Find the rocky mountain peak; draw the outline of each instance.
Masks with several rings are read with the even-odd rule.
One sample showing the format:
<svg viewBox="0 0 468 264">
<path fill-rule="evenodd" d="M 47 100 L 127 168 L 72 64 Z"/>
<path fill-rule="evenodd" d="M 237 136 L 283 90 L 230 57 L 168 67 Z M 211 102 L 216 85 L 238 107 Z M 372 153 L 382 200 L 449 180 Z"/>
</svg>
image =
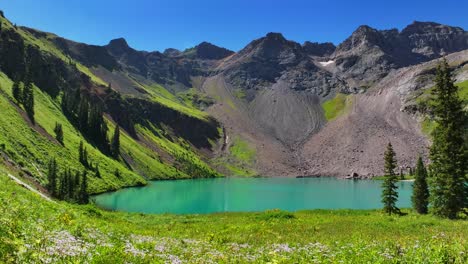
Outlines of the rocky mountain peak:
<svg viewBox="0 0 468 264">
<path fill-rule="evenodd" d="M 300 44 L 292 41 L 286 40 L 282 34 L 278 33 L 268 33 L 266 36 L 253 41 L 238 53 L 238 57 L 250 57 L 256 59 L 271 61 L 275 61 L 280 64 L 289 64 L 297 62 L 301 58 L 305 55 Z"/>
<path fill-rule="evenodd" d="M 426 22 L 414 21 L 414 22 L 403 29 L 401 33 L 403 35 L 421 34 L 434 33 L 443 33 L 443 32 L 447 33 L 451 31 L 463 31 L 463 29 L 456 27 L 452 27 L 433 22 Z"/>
<path fill-rule="evenodd" d="M 361 25 L 352 33 L 353 34 L 337 47 L 337 51 L 347 51 L 363 45 L 370 46 L 377 44 L 382 42 L 383 35 L 377 30 L 366 25 Z"/>
<path fill-rule="evenodd" d="M 181 53 L 182 52 L 178 50 L 173 48 L 169 48 L 165 50 L 164 50 L 163 54 L 170 57 L 176 57 L 180 55 Z"/>
<path fill-rule="evenodd" d="M 131 49 L 127 42 L 124 38 L 118 38 L 110 41 L 108 45 L 106 46 L 109 50 L 112 53 L 117 55 L 120 54 L 124 53 L 130 49 Z"/>
<path fill-rule="evenodd" d="M 268 34 L 267 32 L 266 39 L 274 41 L 286 41 L 286 39 L 284 37 L 281 33 L 269 32 Z"/>
<path fill-rule="evenodd" d="M 312 42 L 306 41 L 302 46 L 304 51 L 309 55 L 314 56 L 320 56 L 320 57 L 324 56 L 328 56 L 332 54 L 335 51 L 336 47 L 333 43 L 329 42 L 323 43 Z"/>
<path fill-rule="evenodd" d="M 437 57 L 445 55 L 449 53 L 463 50 L 468 48 L 468 32 L 459 27 L 454 27 L 431 22 L 423 22 L 415 21 L 402 30 L 401 37 L 405 39 L 413 53 L 422 55 L 428 59 L 433 59 Z"/>
<path fill-rule="evenodd" d="M 217 60 L 222 59 L 231 55 L 235 52 L 232 51 L 221 47 L 219 47 L 208 42 L 203 42 L 193 48 L 194 52 L 196 53 L 196 57 L 200 59 L 215 60 Z"/>
</svg>

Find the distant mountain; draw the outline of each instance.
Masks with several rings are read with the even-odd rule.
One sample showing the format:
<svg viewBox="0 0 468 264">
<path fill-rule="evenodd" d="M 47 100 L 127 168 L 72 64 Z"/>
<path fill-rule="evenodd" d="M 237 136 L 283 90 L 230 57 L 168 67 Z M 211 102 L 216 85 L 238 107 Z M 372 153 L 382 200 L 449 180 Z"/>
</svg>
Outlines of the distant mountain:
<svg viewBox="0 0 468 264">
<path fill-rule="evenodd" d="M 302 45 L 286 38 L 280 33 L 269 33 L 236 52 L 205 42 L 183 51 L 168 49 L 163 52 L 134 50 L 124 38 L 113 39 L 105 46 L 89 45 L 68 40 L 55 35 L 24 27 L 14 27 L 7 19 L 2 19 L 0 47 L 0 68 L 11 81 L 20 73 L 25 75 L 27 63 L 33 65 L 32 77 L 37 87 L 51 95 L 57 106 L 64 91 L 77 90 L 92 101 L 102 104 L 105 114 L 129 133 L 145 151 L 152 150 L 159 158 L 131 158 L 138 150 L 127 150 L 128 166 L 143 174 L 158 171 L 160 164 L 177 167 L 176 171 L 165 172 L 164 178 L 179 178 L 192 173 L 198 176 L 205 172 L 214 175 L 212 168 L 226 175 L 323 175 L 344 177 L 350 175 L 368 176 L 382 174 L 381 144 L 391 141 L 397 151 L 400 166 L 413 166 L 416 155 L 427 152 L 428 139 L 422 133 L 418 122 L 424 118 L 424 108 L 416 104 L 431 85 L 437 59 L 445 55 L 454 68 L 454 75 L 459 82 L 468 80 L 468 32 L 461 28 L 429 22 L 415 22 L 400 31 L 396 29 L 378 30 L 365 25 L 359 27 L 341 44 L 306 42 Z M 233 146 L 253 154 L 248 160 L 232 152 Z M 103 183 L 100 188 L 105 189 L 110 186 Z M 119 187 L 125 184 L 121 179 Z"/>
<path fill-rule="evenodd" d="M 397 29 L 387 30 L 377 30 L 367 26 L 361 26 L 348 38 L 338 46 L 332 57 L 338 70 L 344 78 L 350 78 L 352 81 L 352 85 L 362 86 L 368 86 L 385 76 L 391 70 L 423 62 L 458 51 L 464 50 L 468 48 L 468 33 L 462 29 L 457 27 L 452 27 L 430 22 L 415 22 L 399 32 Z"/>
<path fill-rule="evenodd" d="M 305 52 L 309 55 L 322 57 L 331 55 L 336 49 L 336 47 L 333 43 L 327 42 L 328 43 L 323 43 L 311 42 L 307 41 L 302 45 Z"/>
<path fill-rule="evenodd" d="M 224 48 L 219 47 L 207 42 L 203 42 L 198 45 L 192 48 L 185 51 L 181 54 L 178 56 L 181 56 L 195 58 L 203 60 L 219 60 L 227 57 L 233 54 L 234 52 Z"/>
</svg>

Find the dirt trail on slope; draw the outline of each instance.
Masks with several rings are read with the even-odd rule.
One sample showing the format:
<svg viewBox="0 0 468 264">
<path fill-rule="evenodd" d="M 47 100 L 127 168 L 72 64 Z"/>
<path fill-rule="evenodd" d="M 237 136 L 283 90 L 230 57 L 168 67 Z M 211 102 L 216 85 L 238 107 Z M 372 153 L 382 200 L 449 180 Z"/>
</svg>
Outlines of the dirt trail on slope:
<svg viewBox="0 0 468 264">
<path fill-rule="evenodd" d="M 38 194 L 39 196 L 48 201 L 52 202 L 54 201 L 47 196 L 35 189 L 18 178 L 8 173 L 7 172 L 7 176 L 14 181 L 19 185 L 22 186 L 27 189 L 34 193 Z"/>
</svg>

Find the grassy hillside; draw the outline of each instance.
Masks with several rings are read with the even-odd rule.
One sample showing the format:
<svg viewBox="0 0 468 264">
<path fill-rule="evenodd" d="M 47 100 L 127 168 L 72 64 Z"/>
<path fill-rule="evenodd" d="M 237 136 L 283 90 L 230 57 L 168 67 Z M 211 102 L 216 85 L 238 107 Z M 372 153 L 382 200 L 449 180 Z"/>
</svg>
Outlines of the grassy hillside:
<svg viewBox="0 0 468 264">
<path fill-rule="evenodd" d="M 431 99 L 431 94 L 432 88 L 427 89 L 421 94 L 416 98 L 416 102 L 420 108 L 421 108 L 425 111 L 430 108 L 432 102 Z M 468 110 L 468 81 L 464 81 L 456 84 L 459 88 L 459 96 L 463 101 L 465 106 L 465 110 Z M 421 124 L 421 129 L 424 134 L 429 136 L 432 132 L 436 125 L 436 123 L 429 117 L 425 117 Z"/>
<path fill-rule="evenodd" d="M 339 93 L 334 97 L 334 98 L 327 101 L 322 104 L 322 108 L 324 109 L 325 116 L 328 121 L 334 120 L 335 119 L 343 114 L 348 110 L 352 103 L 352 97 Z"/>
<path fill-rule="evenodd" d="M 80 63 L 74 60 L 67 56 L 56 47 L 50 40 L 57 37 L 56 35 L 49 33 L 45 33 L 45 37 L 37 38 L 30 33 L 26 30 L 20 27 L 15 27 L 15 31 L 21 35 L 26 44 L 31 45 L 38 47 L 41 51 L 49 53 L 64 61 L 66 63 L 71 63 L 75 64 L 80 71 L 90 77 L 92 81 L 98 84 L 103 85 L 108 85 L 103 80 L 96 76 L 86 67 Z M 3 28 L 10 29 L 14 28 L 14 25 L 7 19 L 0 17 L 0 21 Z"/>
<path fill-rule="evenodd" d="M 80 206 L 59 202 L 49 202 L 19 186 L 7 177 L 4 168 L 0 171 L 0 261 L 8 263 L 178 263 L 184 262 L 195 263 L 356 263 L 466 263 L 468 259 L 468 224 L 466 220 L 450 221 L 428 216 L 421 216 L 410 213 L 405 216 L 387 216 L 378 211 L 321 210 L 290 213 L 275 210 L 259 213 L 226 213 L 206 215 L 145 215 L 102 211 L 91 205 Z"/>
<path fill-rule="evenodd" d="M 113 190 L 128 186 L 144 184 L 147 180 L 141 175 L 145 175 L 147 179 L 163 179 L 190 178 L 188 167 L 202 168 L 208 172 L 214 173 L 205 162 L 200 159 L 190 146 L 185 143 L 185 148 L 181 147 L 182 141 L 170 142 L 163 136 L 158 136 L 146 130 L 144 134 L 152 139 L 149 146 L 137 141 L 124 132 L 121 137 L 121 151 L 126 159 L 115 160 L 105 155 L 88 143 L 81 133 L 74 127 L 62 113 L 59 103 L 36 87 L 35 94 L 36 127 L 31 125 L 21 109 L 16 107 L 12 100 L 11 91 L 12 81 L 4 74 L 0 72 L 0 103 L 2 111 L 0 118 L 0 144 L 4 144 L 3 152 L 11 159 L 13 164 L 25 172 L 32 175 L 42 184 L 46 183 L 45 175 L 48 162 L 52 157 L 56 157 L 60 168 L 68 167 L 74 170 L 83 170 L 84 168 L 78 161 L 78 146 L 82 140 L 90 153 L 90 161 L 99 165 L 102 178 L 90 177 L 89 193 L 97 193 L 109 190 Z M 54 140 L 54 134 L 53 130 L 56 122 L 62 123 L 65 137 L 63 146 Z M 180 170 L 175 169 L 170 159 L 163 160 L 160 155 L 167 153 L 175 157 L 182 156 L 186 159 L 180 161 Z M 109 137 L 115 125 L 109 121 Z M 163 150 L 159 153 L 151 148 L 159 148 Z M 115 175 L 116 170 L 120 172 L 121 178 Z M 159 135 L 164 135 L 163 131 L 159 130 Z M 128 168 L 126 162 L 131 164 Z"/>
</svg>

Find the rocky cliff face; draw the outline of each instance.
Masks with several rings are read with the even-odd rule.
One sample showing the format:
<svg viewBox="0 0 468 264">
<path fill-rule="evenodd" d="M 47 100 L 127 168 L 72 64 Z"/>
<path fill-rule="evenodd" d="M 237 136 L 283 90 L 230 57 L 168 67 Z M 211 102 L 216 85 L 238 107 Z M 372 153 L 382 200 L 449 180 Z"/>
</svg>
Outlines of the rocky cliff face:
<svg viewBox="0 0 468 264">
<path fill-rule="evenodd" d="M 334 59 L 337 70 L 342 78 L 347 79 L 350 86 L 361 86 L 367 88 L 388 74 L 391 70 L 416 64 L 440 57 L 455 52 L 463 50 L 468 48 L 468 33 L 462 29 L 457 27 L 452 27 L 430 22 L 415 22 L 399 32 L 397 29 L 387 30 L 377 30 L 367 26 L 360 26 L 351 36 L 338 46 L 332 57 Z"/>
<path fill-rule="evenodd" d="M 325 57 L 330 55 L 335 51 L 336 47 L 333 43 L 327 42 L 328 43 L 323 43 L 311 42 L 307 41 L 302 45 L 304 50 L 308 55 L 321 57 Z"/>
<path fill-rule="evenodd" d="M 279 33 L 269 33 L 264 37 L 251 42 L 248 46 L 234 55 L 224 63 L 222 70 L 223 74 L 227 77 L 231 84 L 242 89 L 249 90 L 250 95 L 256 90 L 269 87 L 279 81 L 285 84 L 291 89 L 299 91 L 308 91 L 316 95 L 327 96 L 332 89 L 339 89 L 344 88 L 342 82 L 334 77 L 332 74 L 316 66 L 313 60 L 305 49 L 299 44 L 295 42 L 287 40 Z"/>
<path fill-rule="evenodd" d="M 207 42 L 203 42 L 191 49 L 187 50 L 182 54 L 181 55 L 185 57 L 201 59 L 202 60 L 218 60 L 223 59 L 233 54 L 234 54 L 234 52 L 224 48 L 219 47 Z"/>
<path fill-rule="evenodd" d="M 428 59 L 432 59 L 455 52 L 463 50 L 468 47 L 468 32 L 458 27 L 453 27 L 431 22 L 415 22 L 407 27 L 399 34 L 407 43 L 412 52 L 423 56 Z"/>
<path fill-rule="evenodd" d="M 179 134 L 201 148 L 209 145 L 208 139 L 215 134 L 216 120 L 199 124 L 190 118 L 179 121 L 178 112 L 169 109 L 161 110 L 158 105 L 147 104 L 144 97 L 149 95 L 136 84 L 160 84 L 175 96 L 192 88 L 198 93 L 210 96 L 216 102 L 205 110 L 225 127 L 225 145 L 219 155 L 227 155 L 230 143 L 229 138 L 240 137 L 247 141 L 257 152 L 255 168 L 259 173 L 266 175 L 323 175 L 346 176 L 352 170 L 360 175 L 378 174 L 380 166 L 379 141 L 394 141 L 403 165 L 410 165 L 419 152 L 424 152 L 426 141 L 413 117 L 414 112 L 401 112 L 411 106 L 406 102 L 412 92 L 396 91 L 398 78 L 390 77 L 400 70 L 417 68 L 424 63 L 455 52 L 468 49 L 468 34 L 464 29 L 428 22 L 415 22 L 400 31 L 396 29 L 379 30 L 366 26 L 361 26 L 341 44 L 306 42 L 302 44 L 289 40 L 279 33 L 271 33 L 250 43 L 240 51 L 233 52 L 206 42 L 184 51 L 168 49 L 162 53 L 156 52 L 137 51 L 130 47 L 124 39 L 113 40 L 104 47 L 86 45 L 57 38 L 54 43 L 73 58 L 90 67 L 94 67 L 96 74 L 112 83 L 116 89 L 136 97 L 132 101 L 132 115 L 139 116 L 138 112 L 145 112 L 145 118 L 174 127 Z M 345 116 L 332 121 L 326 121 L 322 104 L 340 93 L 348 95 L 346 104 L 352 104 Z M 421 83 L 417 74 L 412 77 L 410 69 L 404 80 L 408 83 L 419 82 L 413 86 L 423 89 L 430 84 L 430 78 Z M 200 138 L 192 133 L 183 134 L 191 129 L 191 122 L 197 123 L 197 130 L 210 135 Z M 151 115 L 153 111 L 160 112 L 167 116 Z"/>
</svg>

